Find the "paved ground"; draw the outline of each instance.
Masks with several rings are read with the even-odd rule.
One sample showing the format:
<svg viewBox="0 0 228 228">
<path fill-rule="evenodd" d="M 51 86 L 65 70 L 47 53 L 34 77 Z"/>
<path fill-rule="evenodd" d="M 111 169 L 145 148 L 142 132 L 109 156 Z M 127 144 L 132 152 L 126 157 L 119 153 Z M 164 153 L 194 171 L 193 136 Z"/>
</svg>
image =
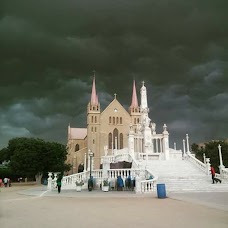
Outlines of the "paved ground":
<svg viewBox="0 0 228 228">
<path fill-rule="evenodd" d="M 158 199 L 155 194 L 143 196 L 125 192 L 111 192 L 105 193 L 98 191 L 88 192 L 62 191 L 59 195 L 56 191 L 52 192 L 46 191 L 45 187 L 18 186 L 14 186 L 10 188 L 2 188 L 0 194 L 0 228 L 54 228 L 58 227 L 65 228 L 87 228 L 91 227 L 98 228 L 112 228 L 116 227 L 133 228 L 140 227 L 147 228 L 151 227 L 162 228 L 171 227 L 176 228 L 183 227 L 188 228 L 192 227 L 223 228 L 228 227 L 228 193 L 212 193 L 170 194 L 168 198 L 164 199 Z"/>
</svg>

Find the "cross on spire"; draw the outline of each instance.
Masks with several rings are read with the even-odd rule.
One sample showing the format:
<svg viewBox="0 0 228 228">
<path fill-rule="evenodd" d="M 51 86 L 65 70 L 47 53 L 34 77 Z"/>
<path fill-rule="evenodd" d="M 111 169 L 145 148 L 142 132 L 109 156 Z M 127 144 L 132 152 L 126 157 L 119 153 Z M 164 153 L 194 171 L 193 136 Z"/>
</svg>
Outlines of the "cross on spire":
<svg viewBox="0 0 228 228">
<path fill-rule="evenodd" d="M 143 82 L 142 80 L 142 86 L 146 85 L 145 84 L 144 80 Z"/>
<path fill-rule="evenodd" d="M 114 97 L 115 100 L 117 95 L 117 94 L 115 92 Z"/>
</svg>

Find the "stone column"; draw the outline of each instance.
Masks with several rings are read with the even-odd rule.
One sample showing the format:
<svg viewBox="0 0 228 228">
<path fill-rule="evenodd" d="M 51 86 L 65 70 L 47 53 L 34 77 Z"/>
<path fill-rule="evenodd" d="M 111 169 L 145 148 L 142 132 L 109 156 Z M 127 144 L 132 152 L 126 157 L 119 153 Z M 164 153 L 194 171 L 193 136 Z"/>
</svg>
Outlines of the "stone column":
<svg viewBox="0 0 228 228">
<path fill-rule="evenodd" d="M 47 188 L 48 190 L 52 190 L 52 172 L 48 172 L 48 184 Z"/>
<path fill-rule="evenodd" d="M 185 139 L 183 139 L 183 157 L 186 157 L 186 152 L 185 143 Z"/>
<path fill-rule="evenodd" d="M 187 133 L 186 135 L 186 141 L 187 149 L 187 153 L 190 153 L 189 144 L 189 137 Z"/>
<path fill-rule="evenodd" d="M 176 143 L 174 141 L 174 150 L 176 150 Z"/>
<path fill-rule="evenodd" d="M 221 177 L 223 178 L 222 168 L 223 170 L 225 167 L 223 164 L 223 162 L 221 150 L 221 146 L 219 143 L 218 148 L 219 154 L 220 164 L 219 168 Z"/>
<path fill-rule="evenodd" d="M 164 129 L 163 132 L 163 146 L 165 158 L 165 160 L 169 160 L 169 133 L 168 133 L 166 124 L 164 124 L 163 129 Z"/>
<path fill-rule="evenodd" d="M 92 164 L 91 165 L 91 169 L 93 172 L 94 168 L 94 155 L 91 160 Z"/>
<path fill-rule="evenodd" d="M 118 146 L 117 141 L 117 137 L 115 137 L 115 150 L 119 149 L 116 147 Z"/>
<path fill-rule="evenodd" d="M 86 171 L 87 157 L 85 152 L 84 157 L 84 173 Z"/>
</svg>

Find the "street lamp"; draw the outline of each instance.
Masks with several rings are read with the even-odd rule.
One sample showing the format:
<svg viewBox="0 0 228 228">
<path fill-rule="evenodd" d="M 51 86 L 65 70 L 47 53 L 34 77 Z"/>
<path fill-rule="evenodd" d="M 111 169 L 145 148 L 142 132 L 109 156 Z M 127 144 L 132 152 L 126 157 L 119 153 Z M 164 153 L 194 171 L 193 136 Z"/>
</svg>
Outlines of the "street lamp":
<svg viewBox="0 0 228 228">
<path fill-rule="evenodd" d="M 89 151 L 88 155 L 89 153 L 90 163 L 90 177 L 88 183 L 88 190 L 91 191 L 92 191 L 93 187 L 93 182 L 91 174 L 92 172 L 92 158 L 94 155 L 92 151 L 90 149 Z"/>
</svg>

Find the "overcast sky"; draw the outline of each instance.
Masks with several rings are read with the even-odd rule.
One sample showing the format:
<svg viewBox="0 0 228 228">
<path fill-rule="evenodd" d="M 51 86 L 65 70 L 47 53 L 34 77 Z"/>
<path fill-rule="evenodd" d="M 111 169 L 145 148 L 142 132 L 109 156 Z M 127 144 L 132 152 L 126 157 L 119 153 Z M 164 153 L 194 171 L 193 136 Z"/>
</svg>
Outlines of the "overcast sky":
<svg viewBox="0 0 228 228">
<path fill-rule="evenodd" d="M 157 132 L 161 133 L 163 123 L 167 124 L 170 135 L 170 147 L 176 140 L 178 149 L 182 147 L 181 142 L 187 132 L 190 137 L 190 143 L 207 141 L 213 139 L 223 139 L 228 137 L 228 12 L 228 0 L 222 0 L 91 0 L 3 0 L 0 4 L 0 149 L 6 146 L 10 138 L 23 136 L 30 137 L 37 137 L 52 141 L 67 143 L 67 128 L 69 121 L 72 127 L 86 127 L 86 108 L 90 97 L 92 82 L 92 70 L 96 70 L 97 91 L 103 109 L 114 98 L 113 94 L 117 92 L 117 98 L 126 108 L 131 104 L 132 83 L 135 78 L 139 98 L 139 90 L 144 79 L 147 88 L 150 117 L 157 125 Z"/>
</svg>

